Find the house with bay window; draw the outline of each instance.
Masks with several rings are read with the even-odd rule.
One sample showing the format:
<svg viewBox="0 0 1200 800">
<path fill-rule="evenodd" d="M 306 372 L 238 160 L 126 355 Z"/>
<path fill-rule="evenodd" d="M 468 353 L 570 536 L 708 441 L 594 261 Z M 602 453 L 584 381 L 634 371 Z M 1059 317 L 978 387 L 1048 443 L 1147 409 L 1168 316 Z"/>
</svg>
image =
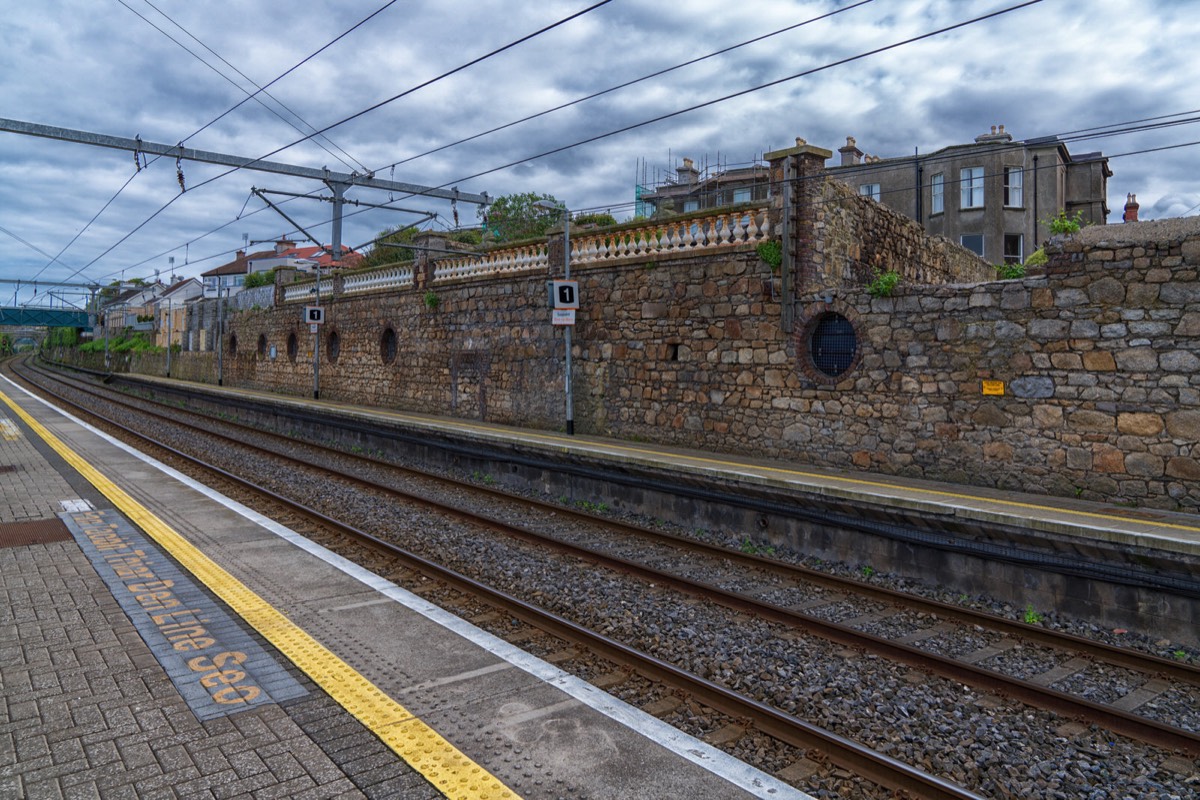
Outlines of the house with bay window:
<svg viewBox="0 0 1200 800">
<path fill-rule="evenodd" d="M 1107 200 L 1108 159 L 1098 152 L 1074 155 L 1060 139 L 1051 136 L 1017 142 L 1000 124 L 968 144 L 952 145 L 928 153 L 886 158 L 865 155 L 851 136 L 839 150 L 840 164 L 827 167 L 826 174 L 869 198 L 921 223 L 929 234 L 945 236 L 994 264 L 1022 262 L 1050 236 L 1046 221 L 1062 210 L 1071 218 L 1079 211 L 1083 224 L 1105 224 L 1109 211 Z M 766 200 L 770 177 L 764 164 L 703 173 L 686 157 L 675 176 L 637 198 L 650 215 L 678 214 L 742 202 Z"/>
<path fill-rule="evenodd" d="M 930 234 L 941 235 L 973 251 L 992 263 L 1021 263 L 1050 236 L 1046 220 L 1063 210 L 1070 217 L 1081 212 L 1083 224 L 1105 224 L 1108 216 L 1107 180 L 1112 174 L 1106 157 L 1097 152 L 1072 156 L 1065 143 L 1053 136 L 1016 142 L 1002 124 L 977 137 L 973 143 L 950 146 L 925 154 L 888 158 L 866 156 L 851 136 L 840 150 L 841 164 L 828 168 L 828 174 L 894 210 L 920 222 Z"/>
</svg>

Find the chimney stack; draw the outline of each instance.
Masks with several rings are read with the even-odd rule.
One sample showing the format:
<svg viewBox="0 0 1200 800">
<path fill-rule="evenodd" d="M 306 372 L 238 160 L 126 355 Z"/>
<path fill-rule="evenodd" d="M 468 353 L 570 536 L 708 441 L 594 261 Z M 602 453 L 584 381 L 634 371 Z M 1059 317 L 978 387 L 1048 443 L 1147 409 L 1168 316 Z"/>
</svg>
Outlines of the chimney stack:
<svg viewBox="0 0 1200 800">
<path fill-rule="evenodd" d="M 699 170 L 695 168 L 693 160 L 686 157 L 682 159 L 683 165 L 677 169 L 677 178 L 680 183 L 691 185 L 698 182 Z"/>
<path fill-rule="evenodd" d="M 864 153 L 857 147 L 855 138 L 847 135 L 846 144 L 837 151 L 841 154 L 840 166 L 850 166 L 862 163 Z"/>
<path fill-rule="evenodd" d="M 989 133 L 981 134 L 975 138 L 975 143 L 989 143 L 1012 142 L 1013 136 L 1005 130 L 1005 125 L 992 125 Z"/>
<path fill-rule="evenodd" d="M 1138 214 L 1139 204 L 1137 203 L 1135 194 L 1128 194 L 1126 203 L 1124 209 L 1123 222 L 1138 222 Z"/>
</svg>

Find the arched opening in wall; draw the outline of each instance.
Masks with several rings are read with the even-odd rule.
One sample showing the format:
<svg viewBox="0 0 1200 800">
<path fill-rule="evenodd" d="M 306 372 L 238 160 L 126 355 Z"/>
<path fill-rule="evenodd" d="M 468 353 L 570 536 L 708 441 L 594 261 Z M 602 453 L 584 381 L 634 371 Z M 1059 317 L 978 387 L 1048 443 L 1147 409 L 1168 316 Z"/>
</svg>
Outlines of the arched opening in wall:
<svg viewBox="0 0 1200 800">
<path fill-rule="evenodd" d="M 327 334 L 326 341 L 326 349 L 327 361 L 330 363 L 337 363 L 340 352 L 340 336 L 336 330 L 332 330 Z"/>
<path fill-rule="evenodd" d="M 294 362 L 296 359 L 298 351 L 298 340 L 295 332 L 291 332 L 288 337 L 287 344 L 287 354 L 290 361 Z"/>
<path fill-rule="evenodd" d="M 265 357 L 267 350 L 267 338 L 265 334 L 260 334 L 257 343 L 257 352 L 260 357 Z"/>
<path fill-rule="evenodd" d="M 397 339 L 396 334 L 393 328 L 389 327 L 382 333 L 380 344 L 380 352 L 382 363 L 387 364 L 391 364 L 395 361 L 397 350 Z"/>
<path fill-rule="evenodd" d="M 835 312 L 825 312 L 812 319 L 806 329 L 806 349 L 809 363 L 818 375 L 826 378 L 835 379 L 839 378 L 849 371 L 856 361 L 858 353 L 857 335 L 853 325 L 849 319 Z"/>
<path fill-rule="evenodd" d="M 228 346 L 228 352 L 230 356 L 237 356 L 238 340 L 236 332 L 229 335 Z"/>
</svg>

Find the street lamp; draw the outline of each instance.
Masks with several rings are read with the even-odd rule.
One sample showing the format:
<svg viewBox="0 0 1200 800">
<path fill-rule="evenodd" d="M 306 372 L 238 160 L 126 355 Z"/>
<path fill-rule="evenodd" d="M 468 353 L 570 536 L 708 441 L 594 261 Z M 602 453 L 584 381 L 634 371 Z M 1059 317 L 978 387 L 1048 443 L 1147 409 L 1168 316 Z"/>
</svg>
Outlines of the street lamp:
<svg viewBox="0 0 1200 800">
<path fill-rule="evenodd" d="M 574 434 L 572 390 L 572 325 L 564 325 L 565 347 L 565 391 L 566 413 L 566 432 L 569 436 Z M 562 214 L 564 234 L 564 280 L 570 280 L 570 239 L 569 235 L 570 215 L 568 208 L 552 201 L 543 199 L 535 201 L 534 205 L 541 209 L 558 211 Z"/>
</svg>

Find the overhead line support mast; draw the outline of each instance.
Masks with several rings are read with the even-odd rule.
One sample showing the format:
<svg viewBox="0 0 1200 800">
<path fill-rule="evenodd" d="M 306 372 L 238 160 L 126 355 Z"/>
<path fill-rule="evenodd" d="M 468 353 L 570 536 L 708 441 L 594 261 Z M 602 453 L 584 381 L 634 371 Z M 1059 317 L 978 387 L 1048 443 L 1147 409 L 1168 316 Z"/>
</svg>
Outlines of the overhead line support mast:
<svg viewBox="0 0 1200 800">
<path fill-rule="evenodd" d="M 334 192 L 333 233 L 334 258 L 341 258 L 341 222 L 343 199 L 346 190 L 353 186 L 487 205 L 491 202 L 489 195 L 461 192 L 455 188 L 449 189 L 424 186 L 375 178 L 373 173 L 346 173 L 225 154 L 188 148 L 180 144 L 173 145 L 146 141 L 139 138 L 118 137 L 9 119 L 0 118 L 0 132 L 14 133 L 172 158 L 319 180 L 325 183 Z"/>
</svg>

